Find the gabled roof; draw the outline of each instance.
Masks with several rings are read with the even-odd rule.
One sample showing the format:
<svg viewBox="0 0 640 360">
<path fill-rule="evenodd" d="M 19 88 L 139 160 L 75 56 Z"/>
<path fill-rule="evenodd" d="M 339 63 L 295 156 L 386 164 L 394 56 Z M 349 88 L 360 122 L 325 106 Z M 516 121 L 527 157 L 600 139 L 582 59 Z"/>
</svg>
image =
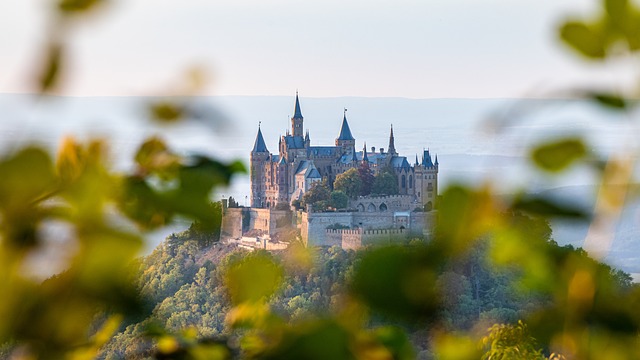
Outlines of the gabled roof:
<svg viewBox="0 0 640 360">
<path fill-rule="evenodd" d="M 319 172 L 315 166 L 312 166 L 314 167 L 310 168 L 306 176 L 306 178 L 314 179 L 321 178 L 321 176 Z"/>
<path fill-rule="evenodd" d="M 393 168 L 409 168 L 411 167 L 409 163 L 408 162 L 406 157 L 395 156 L 391 158 L 391 162 L 390 163 Z"/>
<path fill-rule="evenodd" d="M 258 132 L 254 145 L 253 152 L 268 152 L 260 127 L 259 128 Z"/>
<path fill-rule="evenodd" d="M 351 133 L 346 117 L 346 113 L 345 113 L 342 124 L 339 136 L 337 140 L 355 140 Z"/>
</svg>

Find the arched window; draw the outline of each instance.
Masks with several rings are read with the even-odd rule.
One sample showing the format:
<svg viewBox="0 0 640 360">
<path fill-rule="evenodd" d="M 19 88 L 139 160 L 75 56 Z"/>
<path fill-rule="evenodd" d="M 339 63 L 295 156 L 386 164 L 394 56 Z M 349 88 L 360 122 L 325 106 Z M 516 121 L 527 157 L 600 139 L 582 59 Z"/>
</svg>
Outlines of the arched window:
<svg viewBox="0 0 640 360">
<path fill-rule="evenodd" d="M 368 205 L 367 210 L 369 212 L 375 212 L 376 210 L 376 206 L 372 203 Z"/>
<path fill-rule="evenodd" d="M 364 205 L 361 202 L 357 207 L 358 211 L 363 212 L 365 211 Z"/>
<path fill-rule="evenodd" d="M 424 210 L 427 212 L 431 211 L 433 208 L 432 202 L 427 202 L 424 207 Z"/>
<path fill-rule="evenodd" d="M 380 212 L 382 212 L 387 211 L 387 207 L 385 203 L 382 203 L 379 207 Z"/>
<path fill-rule="evenodd" d="M 404 188 L 406 187 L 406 179 L 405 175 L 402 175 L 401 180 L 401 187 Z"/>
<path fill-rule="evenodd" d="M 411 174 L 409 177 L 409 188 L 412 188 L 413 186 L 413 178 Z"/>
</svg>

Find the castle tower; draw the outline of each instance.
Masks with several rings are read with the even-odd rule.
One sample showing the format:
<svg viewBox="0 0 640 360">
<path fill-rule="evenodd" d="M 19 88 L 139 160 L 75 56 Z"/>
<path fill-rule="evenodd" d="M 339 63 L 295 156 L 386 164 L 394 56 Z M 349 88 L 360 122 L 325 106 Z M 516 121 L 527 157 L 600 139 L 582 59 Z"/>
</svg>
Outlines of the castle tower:
<svg viewBox="0 0 640 360">
<path fill-rule="evenodd" d="M 347 109 L 345 109 L 344 112 L 343 120 L 339 136 L 335 141 L 335 145 L 342 148 L 342 153 L 348 153 L 352 151 L 355 147 L 355 140 L 350 130 L 346 117 L 346 113 Z"/>
<path fill-rule="evenodd" d="M 395 156 L 399 154 L 396 152 L 394 138 L 393 130 L 393 126 L 391 125 L 390 135 L 389 139 L 388 152 L 390 155 Z"/>
<path fill-rule="evenodd" d="M 301 111 L 298 95 L 297 90 L 296 93 L 296 99 L 295 103 L 294 116 L 291 118 L 292 130 L 291 132 L 293 136 L 298 136 L 302 137 L 303 135 L 303 117 Z"/>
<path fill-rule="evenodd" d="M 253 149 L 250 155 L 250 159 L 251 167 L 250 171 L 251 183 L 251 207 L 261 208 L 265 206 L 266 202 L 266 185 L 265 168 L 269 160 L 270 155 L 265 143 L 261 130 L 260 124 Z"/>
<path fill-rule="evenodd" d="M 422 163 L 420 165 L 422 178 L 421 185 L 421 192 L 422 204 L 425 205 L 425 209 L 430 210 L 435 206 L 438 192 L 438 168 L 437 157 L 436 159 L 436 163 L 433 162 L 429 149 L 423 151 Z"/>
</svg>

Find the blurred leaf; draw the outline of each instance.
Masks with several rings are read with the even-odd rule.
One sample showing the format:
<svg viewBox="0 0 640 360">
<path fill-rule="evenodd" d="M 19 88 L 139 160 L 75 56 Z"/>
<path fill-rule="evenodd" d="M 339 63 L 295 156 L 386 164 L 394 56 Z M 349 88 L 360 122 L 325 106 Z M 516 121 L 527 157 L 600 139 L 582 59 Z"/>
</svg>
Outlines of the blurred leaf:
<svg viewBox="0 0 640 360">
<path fill-rule="evenodd" d="M 605 9 L 610 19 L 612 24 L 622 24 L 624 25 L 627 21 L 627 16 L 629 8 L 629 4 L 628 0 L 604 0 Z"/>
<path fill-rule="evenodd" d="M 618 95 L 607 93 L 590 93 L 586 96 L 590 99 L 605 107 L 610 108 L 616 110 L 624 110 L 628 108 L 630 104 L 627 100 Z"/>
<path fill-rule="evenodd" d="M 183 105 L 166 100 L 164 101 L 159 101 L 149 104 L 149 113 L 152 119 L 160 122 L 169 123 L 173 123 L 183 119 L 186 115 L 186 109 Z"/>
<path fill-rule="evenodd" d="M 606 54 L 605 48 L 606 44 L 602 32 L 591 25 L 581 22 L 573 21 L 569 21 L 562 26 L 560 30 L 560 36 L 562 40 L 583 55 L 591 59 L 596 59 L 600 60 L 604 58 Z"/>
<path fill-rule="evenodd" d="M 531 152 L 531 157 L 536 165 L 542 169 L 551 172 L 558 172 L 565 169 L 576 161 L 584 157 L 587 153 L 587 149 L 581 139 L 577 138 L 568 138 L 557 141 L 549 142 L 540 145 Z"/>
<path fill-rule="evenodd" d="M 527 197 L 520 197 L 515 200 L 512 205 L 512 209 L 517 210 L 524 211 L 528 213 L 547 217 L 564 218 L 569 218 L 585 220 L 589 220 L 589 214 L 583 209 L 577 207 L 559 203 L 559 202 L 551 198 L 547 198 L 538 196 L 529 196 Z"/>
<path fill-rule="evenodd" d="M 283 277 L 283 270 L 281 266 L 275 262 L 271 256 L 265 252 L 255 252 L 232 264 L 225 274 L 225 278 L 230 297 L 234 304 L 238 304 L 244 302 L 256 302 L 265 300 L 274 294 L 276 290 L 280 287 Z"/>
<path fill-rule="evenodd" d="M 166 145 L 164 141 L 155 137 L 153 137 L 146 140 L 140 147 L 135 156 L 135 160 L 138 165 L 140 175 L 144 176 L 150 173 L 157 172 L 162 175 L 166 175 L 166 173 L 175 171 L 179 166 L 179 157 L 171 152 Z"/>
<path fill-rule="evenodd" d="M 58 7 L 62 12 L 67 13 L 77 13 L 89 10 L 93 8 L 97 5 L 104 2 L 106 0 L 59 0 Z"/>
<path fill-rule="evenodd" d="M 60 77 L 61 70 L 63 66 L 65 50 L 61 44 L 55 43 L 51 43 L 48 47 L 44 62 L 38 80 L 41 93 L 54 89 L 57 84 Z"/>
<path fill-rule="evenodd" d="M 436 291 L 436 274 L 430 266 L 437 266 L 437 261 L 431 262 L 420 257 L 426 249 L 408 247 L 392 246 L 371 250 L 364 254 L 356 269 L 351 287 L 354 294 L 374 309 L 390 315 L 412 321 L 425 320 L 435 317 L 439 307 L 439 297 Z"/>
<path fill-rule="evenodd" d="M 487 187 L 476 190 L 461 185 L 452 185 L 446 189 L 438 203 L 439 214 L 437 218 L 436 233 L 436 240 L 441 242 L 442 246 L 452 254 L 458 254 L 466 251 L 469 247 L 470 243 L 494 228 L 499 220 L 496 203 Z"/>
<path fill-rule="evenodd" d="M 65 137 L 62 142 L 57 154 L 56 164 L 56 168 L 59 178 L 65 183 L 70 183 L 78 179 L 81 175 L 84 169 L 83 148 L 72 137 Z"/>
<path fill-rule="evenodd" d="M 396 327 L 387 326 L 373 330 L 373 333 L 376 338 L 385 348 L 391 352 L 393 359 L 400 360 L 408 360 L 415 359 L 415 353 L 412 344 L 404 331 Z"/>
<path fill-rule="evenodd" d="M 298 326 L 283 335 L 282 341 L 272 349 L 266 353 L 261 355 L 260 358 L 265 359 L 279 359 L 283 360 L 288 359 L 294 360 L 295 359 L 323 360 L 330 359 L 334 360 L 349 359 L 354 359 L 350 342 L 350 335 L 345 329 L 335 322 L 330 320 L 323 320 L 316 322 L 310 323 Z"/>
</svg>

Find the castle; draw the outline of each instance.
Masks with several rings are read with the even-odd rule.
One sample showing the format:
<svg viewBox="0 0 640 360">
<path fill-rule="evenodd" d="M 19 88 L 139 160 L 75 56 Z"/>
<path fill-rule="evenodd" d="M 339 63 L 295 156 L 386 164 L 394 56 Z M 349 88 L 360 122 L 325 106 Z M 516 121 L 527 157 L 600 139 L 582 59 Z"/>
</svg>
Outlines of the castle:
<svg viewBox="0 0 640 360">
<path fill-rule="evenodd" d="M 435 205 L 438 181 L 438 158 L 433 161 L 429 150 L 423 150 L 422 160 L 418 162 L 418 154 L 414 164 L 410 165 L 407 157 L 401 156 L 396 151 L 393 130 L 391 125 L 388 148 L 380 148 L 378 152 L 372 147 L 370 153 L 366 148 L 366 141 L 362 151 L 356 151 L 356 141 L 352 134 L 347 120 L 345 111 L 340 130 L 334 146 L 312 146 L 309 132 L 304 133 L 304 122 L 298 95 L 296 94 L 294 114 L 291 120 L 291 131 L 280 137 L 277 156 L 269 152 L 259 126 L 253 149 L 250 154 L 251 182 L 251 208 L 287 208 L 293 200 L 300 200 L 304 194 L 316 182 L 324 180 L 331 186 L 337 176 L 352 168 L 356 168 L 365 163 L 376 174 L 383 169 L 391 169 L 397 178 L 399 195 L 411 195 L 416 203 L 429 211 Z M 360 211 L 372 211 L 362 207 Z"/>
<path fill-rule="evenodd" d="M 345 111 L 339 133 L 334 146 L 312 146 L 309 132 L 304 133 L 304 122 L 299 99 L 296 92 L 294 112 L 291 122 L 291 130 L 279 138 L 277 155 L 269 152 L 259 124 L 254 146 L 250 154 L 251 208 L 226 208 L 223 220 L 223 233 L 232 238 L 241 239 L 246 233 L 274 235 L 297 226 L 304 242 L 311 246 L 340 246 L 344 248 L 357 248 L 367 244 L 383 243 L 413 236 L 428 236 L 433 222 L 434 215 L 432 209 L 436 206 L 438 183 L 438 158 L 432 159 L 429 150 L 423 150 L 421 161 L 416 157 L 413 165 L 396 151 L 392 126 L 390 131 L 388 147 L 367 151 L 365 142 L 362 151 L 356 151 L 356 142 L 348 123 Z M 295 210 L 294 202 L 301 200 L 304 194 L 311 189 L 314 183 L 325 181 L 331 188 L 336 177 L 350 169 L 367 166 L 375 176 L 382 171 L 393 174 L 397 182 L 398 193 L 391 195 L 369 195 L 350 199 L 347 209 L 315 212 L 309 206 L 305 211 Z M 264 249 L 269 247 L 264 241 Z"/>
</svg>

